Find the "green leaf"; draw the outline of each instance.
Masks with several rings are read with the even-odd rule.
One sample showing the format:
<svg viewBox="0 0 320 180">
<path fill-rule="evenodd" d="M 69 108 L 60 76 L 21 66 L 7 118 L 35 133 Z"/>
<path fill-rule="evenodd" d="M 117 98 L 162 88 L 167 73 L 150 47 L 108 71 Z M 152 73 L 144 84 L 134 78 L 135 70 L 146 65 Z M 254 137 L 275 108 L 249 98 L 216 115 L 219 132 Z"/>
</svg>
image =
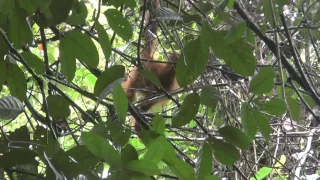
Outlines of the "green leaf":
<svg viewBox="0 0 320 180">
<path fill-rule="evenodd" d="M 25 9 L 29 14 L 33 14 L 36 10 L 37 9 L 39 8 L 40 9 L 48 8 L 49 4 L 50 6 L 51 0 L 36 0 L 28 1 L 22 0 L 18 0 L 19 7 Z"/>
<path fill-rule="evenodd" d="M 115 33 L 120 36 L 123 40 L 128 41 L 130 40 L 133 34 L 133 30 L 131 25 L 126 18 L 123 17 L 122 13 L 115 9 L 108 9 L 108 10 L 104 12 L 110 26 Z"/>
<path fill-rule="evenodd" d="M 246 28 L 246 32 L 245 36 L 247 41 L 248 41 L 249 44 L 256 44 L 255 36 L 253 32 L 250 28 Z"/>
<path fill-rule="evenodd" d="M 0 13 L 6 14 L 12 12 L 13 8 L 15 7 L 14 5 L 15 1 L 9 0 L 1 0 L 0 3 Z"/>
<path fill-rule="evenodd" d="M 265 103 L 260 105 L 261 110 L 268 112 L 271 114 L 276 115 L 281 115 L 285 113 L 286 111 L 286 106 L 283 100 L 278 98 L 274 98 L 269 101 L 265 102 Z"/>
<path fill-rule="evenodd" d="M 120 124 L 112 121 L 108 121 L 106 122 L 100 122 L 94 125 L 94 126 L 91 130 L 91 132 L 93 132 L 105 138 L 110 139 L 115 136 L 118 131 L 123 131 L 124 129 Z"/>
<path fill-rule="evenodd" d="M 72 8 L 73 4 L 73 0 L 52 0 L 50 6 L 49 4 L 49 8 L 51 15 L 51 20 L 50 24 L 52 25 L 56 25 L 61 23 L 67 20 L 69 13 Z"/>
<path fill-rule="evenodd" d="M 197 178 L 198 180 L 205 179 L 205 177 L 211 174 L 212 170 L 212 152 L 210 146 L 205 141 L 200 147 L 197 155 L 196 172 Z"/>
<path fill-rule="evenodd" d="M 98 66 L 99 62 L 99 57 L 97 49 L 92 40 L 89 36 L 85 34 L 80 31 L 75 29 L 68 32 L 66 35 L 67 38 L 61 40 L 60 43 L 64 42 L 70 52 L 71 51 L 73 56 L 74 56 L 80 61 L 81 61 L 87 65 L 92 68 L 96 68 Z"/>
<path fill-rule="evenodd" d="M 129 129 L 117 129 L 117 131 L 114 131 L 111 136 L 113 141 L 114 145 L 122 147 L 127 144 L 129 139 L 130 139 L 131 135 L 131 130 Z"/>
<path fill-rule="evenodd" d="M 67 22 L 74 25 L 83 24 L 85 23 L 87 15 L 88 15 L 88 11 L 84 1 L 82 1 L 74 0 L 72 7 L 72 11 L 71 9 L 72 14 L 68 17 Z"/>
<path fill-rule="evenodd" d="M 144 159 L 147 160 L 149 160 L 157 164 L 158 163 L 160 162 L 164 155 L 164 151 L 160 143 L 156 140 L 152 142 L 148 147 L 148 149 L 145 155 L 144 154 Z"/>
<path fill-rule="evenodd" d="M 205 86 L 204 88 L 203 86 L 200 97 L 201 104 L 206 106 L 208 107 L 212 107 L 210 108 L 215 109 L 218 102 L 221 98 L 220 92 L 215 88 L 211 86 Z"/>
<path fill-rule="evenodd" d="M 180 109 L 179 113 L 172 118 L 172 127 L 179 127 L 184 125 L 188 123 L 195 117 L 198 112 L 199 107 L 200 103 L 200 98 L 198 94 L 197 93 L 193 93 L 186 96 L 180 108 Z"/>
<path fill-rule="evenodd" d="M 175 159 L 177 156 L 173 147 L 172 148 L 172 144 L 165 138 L 163 137 L 165 136 L 161 136 L 157 137 L 154 141 L 156 141 L 161 145 L 162 149 L 163 147 L 164 155 L 162 159 L 164 163 L 165 162 L 168 165 L 173 165 L 175 163 Z M 148 147 L 149 147 L 151 143 L 147 144 L 149 145 L 145 145 Z"/>
<path fill-rule="evenodd" d="M 269 122 L 267 118 L 260 112 L 253 109 L 251 111 L 256 121 L 256 123 L 260 131 L 266 140 L 267 141 L 271 140 L 270 139 L 270 135 L 271 131 L 272 130 Z"/>
<path fill-rule="evenodd" d="M 185 46 L 183 51 L 183 55 L 180 55 L 177 63 L 176 72 L 176 77 L 178 84 L 182 87 L 183 87 L 191 83 L 195 80 L 202 74 L 206 67 L 208 63 L 209 51 L 209 46 L 206 39 L 204 38 L 207 38 L 208 33 L 206 32 L 208 28 L 206 24 L 202 26 L 200 35 L 201 36 L 194 40 L 192 40 Z"/>
<path fill-rule="evenodd" d="M 27 126 L 21 126 L 21 127 L 14 130 L 14 132 L 10 132 L 10 133 L 8 137 L 9 140 L 12 141 L 23 141 L 27 142 L 30 141 L 30 134 L 29 130 Z M 28 148 L 28 145 L 27 146 Z"/>
<path fill-rule="evenodd" d="M 226 49 L 226 54 L 224 54 L 224 59 L 229 67 L 231 68 L 237 73 L 244 76 L 252 76 L 255 70 L 256 64 L 255 56 L 254 58 L 251 47 L 246 43 L 248 42 L 241 41 L 237 41 L 237 42 L 230 44 L 229 44 L 225 47 Z"/>
<path fill-rule="evenodd" d="M 189 164 L 178 158 L 174 158 L 174 164 L 172 165 L 168 165 L 168 166 L 173 173 L 179 178 L 177 179 L 190 180 L 195 180 L 196 178 L 195 172 L 194 170 Z"/>
<path fill-rule="evenodd" d="M 252 108 L 247 103 L 243 103 L 241 107 L 241 119 L 244 131 L 244 132 L 247 136 L 249 139 L 249 141 L 252 141 L 254 139 L 257 132 L 257 126 L 254 115 L 252 112 Z"/>
<path fill-rule="evenodd" d="M 255 177 L 250 177 L 250 180 L 262 180 L 270 174 L 272 170 L 272 168 L 266 167 L 262 167 L 255 175 Z"/>
<path fill-rule="evenodd" d="M 213 175 L 209 175 L 205 177 L 204 180 L 222 180 L 218 177 Z"/>
<path fill-rule="evenodd" d="M 27 149 L 17 148 L 19 149 L 11 149 L 10 152 L 5 153 L 0 156 L 0 168 L 12 168 L 13 166 L 25 164 L 31 161 L 35 160 L 35 158 L 37 155 L 37 153 L 31 150 Z"/>
<path fill-rule="evenodd" d="M 166 125 L 165 127 L 165 122 L 164 118 L 157 114 L 152 118 L 152 120 L 150 130 L 151 130 L 158 134 L 162 134 L 164 132 Z"/>
<path fill-rule="evenodd" d="M 118 8 L 123 4 L 124 4 L 128 7 L 132 9 L 134 9 L 137 5 L 136 6 L 136 1 L 134 0 L 109 0 L 107 1 L 108 5 L 111 5 L 117 8 Z"/>
<path fill-rule="evenodd" d="M 1 46 L 0 51 L 0 60 L 1 62 L 4 58 L 4 55 L 7 54 L 9 49 L 6 43 L 3 38 L 0 38 L 0 48 Z"/>
<path fill-rule="evenodd" d="M 127 128 L 123 128 L 121 124 L 112 121 L 109 121 L 105 122 L 101 122 L 97 124 L 95 124 L 91 131 L 105 138 L 113 140 L 112 141 L 114 146 L 115 145 L 118 149 L 118 147 L 122 147 L 126 145 L 131 135 L 131 130 Z"/>
<path fill-rule="evenodd" d="M 28 1 L 28 3 L 32 3 L 35 7 L 40 8 L 47 8 L 50 4 L 52 0 L 34 0 L 32 1 Z"/>
<path fill-rule="evenodd" d="M 228 2 L 227 7 L 231 9 L 232 7 L 233 9 L 234 4 L 234 0 L 228 0 Z"/>
<path fill-rule="evenodd" d="M 250 142 L 248 138 L 242 131 L 237 128 L 235 128 L 231 126 L 224 126 L 218 130 L 219 135 L 221 135 L 224 139 L 225 141 L 230 143 L 235 146 L 243 150 L 248 150 L 250 147 Z"/>
<path fill-rule="evenodd" d="M 262 67 L 259 72 L 257 76 L 254 77 L 250 83 L 250 91 L 257 94 L 261 95 L 265 93 L 269 93 L 272 89 L 274 86 L 274 80 L 275 76 L 272 67 L 267 66 L 269 67 Z"/>
<path fill-rule="evenodd" d="M 71 112 L 69 108 L 70 103 L 63 97 L 59 95 L 51 95 L 47 97 L 48 108 L 49 114 L 51 117 L 59 119 L 65 118 L 69 116 Z"/>
<path fill-rule="evenodd" d="M 17 3 L 17 4 L 19 7 L 19 8 L 23 9 L 29 14 L 33 14 L 35 12 L 36 8 L 37 7 L 33 5 L 35 4 L 26 1 L 20 0 L 18 0 Z"/>
<path fill-rule="evenodd" d="M 110 58 L 112 47 L 111 48 L 111 43 L 109 39 L 108 35 L 103 27 L 99 22 L 98 20 L 96 24 L 96 28 L 98 35 L 99 39 L 99 43 L 101 47 L 105 57 L 106 62 L 104 63 L 108 63 L 109 58 Z"/>
<path fill-rule="evenodd" d="M 14 96 L 18 98 L 19 100 L 24 101 L 27 91 L 27 82 L 24 73 L 17 65 L 9 63 L 6 63 L 7 69 L 7 84 L 12 96 Z"/>
<path fill-rule="evenodd" d="M 6 64 L 4 60 L 0 59 L 0 92 L 1 92 L 3 84 L 5 83 L 6 79 L 7 71 Z"/>
<path fill-rule="evenodd" d="M 96 105 L 100 104 L 102 100 L 106 97 L 112 92 L 115 85 L 123 82 L 124 78 L 119 78 L 121 79 L 118 79 L 114 81 L 105 87 L 100 94 L 96 102 Z"/>
<path fill-rule="evenodd" d="M 207 2 L 199 1 L 199 8 L 201 12 L 201 13 L 206 14 L 207 14 L 212 11 L 213 11 L 215 6 L 213 6 L 213 4 L 209 2 Z"/>
<path fill-rule="evenodd" d="M 224 59 L 229 67 L 237 73 L 244 76 L 250 76 L 254 73 L 256 65 L 256 61 L 251 49 L 247 42 L 241 39 L 233 42 L 231 43 L 226 43 L 224 38 L 227 34 L 227 31 L 217 31 L 208 29 L 208 35 L 206 36 L 206 40 L 210 45 L 215 55 L 221 59 Z"/>
<path fill-rule="evenodd" d="M 148 176 L 159 175 L 161 172 L 157 166 L 153 161 L 143 159 L 141 160 L 134 160 L 130 162 L 127 164 L 127 168 L 132 171 L 135 171 L 140 172 Z"/>
<path fill-rule="evenodd" d="M 229 0 L 224 0 L 222 1 L 221 1 L 217 7 L 216 7 L 214 15 L 217 15 L 222 13 L 222 11 L 223 13 L 226 7 L 227 7 L 228 3 Z"/>
<path fill-rule="evenodd" d="M 316 104 L 316 103 L 312 98 L 310 95 L 304 94 L 303 97 L 304 99 L 311 108 L 314 108 Z"/>
<path fill-rule="evenodd" d="M 141 74 L 155 85 L 158 87 L 161 87 L 161 83 L 159 79 L 153 72 L 143 69 L 138 69 L 138 72 L 141 73 Z"/>
<path fill-rule="evenodd" d="M 121 160 L 122 164 L 124 164 L 125 165 L 134 160 L 138 160 L 138 154 L 136 150 L 131 144 L 128 144 L 122 149 L 121 154 Z"/>
<path fill-rule="evenodd" d="M 61 69 L 62 73 L 66 78 L 66 80 L 71 83 L 75 75 L 76 69 L 76 58 L 74 54 L 75 52 L 72 51 L 70 47 L 72 45 L 66 40 L 62 39 L 60 42 L 59 47 L 59 53 L 61 65 Z"/>
<path fill-rule="evenodd" d="M 251 107 L 246 103 L 245 103 L 242 105 L 241 114 L 242 123 L 244 128 L 244 131 L 248 137 L 251 142 L 255 137 L 257 131 L 257 127 L 259 127 L 259 129 L 264 137 L 267 141 L 270 139 L 271 127 L 269 122 L 267 118 L 260 112 L 256 110 Z"/>
<path fill-rule="evenodd" d="M 272 8 L 270 2 L 266 0 L 260 2 L 263 4 L 263 11 L 264 15 L 268 21 L 272 24 L 274 23 L 273 18 L 273 16 L 275 16 L 276 24 L 278 21 L 280 12 L 278 10 L 275 6 L 275 3 L 272 3 Z M 273 12 L 272 10 L 273 7 Z"/>
<path fill-rule="evenodd" d="M 78 164 L 76 170 L 79 174 L 85 171 L 90 168 L 94 168 L 95 166 L 99 161 L 99 159 L 92 154 L 84 145 L 79 145 L 81 146 L 76 146 L 66 152 L 66 155 L 71 157 L 76 160 Z"/>
<path fill-rule="evenodd" d="M 45 71 L 44 62 L 36 55 L 30 52 L 25 51 L 21 53 L 21 55 L 25 60 L 30 67 L 34 69 L 37 74 L 43 74 Z"/>
<path fill-rule="evenodd" d="M 299 104 L 296 99 L 290 98 L 292 97 L 287 97 L 287 101 L 290 111 L 291 115 L 293 120 L 298 121 L 300 120 L 301 114 L 301 109 Z"/>
<path fill-rule="evenodd" d="M 111 166 L 117 168 L 115 167 L 119 167 L 121 162 L 121 158 L 120 153 L 113 148 L 106 139 L 103 138 L 97 134 L 90 132 L 83 132 L 81 135 L 81 139 L 86 147 L 90 150 L 89 151 L 99 158 L 102 159 Z"/>
<path fill-rule="evenodd" d="M 117 80 L 123 77 L 125 72 L 125 67 L 120 65 L 115 65 L 105 70 L 98 78 L 95 84 L 94 90 L 94 94 L 97 96 L 99 96 L 102 91 L 110 84 L 116 80 Z"/>
<path fill-rule="evenodd" d="M 228 143 L 224 142 L 221 140 L 214 138 L 210 138 L 209 141 L 211 148 L 216 159 L 221 163 L 225 165 L 233 165 L 236 161 L 240 159 L 240 154 L 236 147 Z"/>
<path fill-rule="evenodd" d="M 122 87 L 119 83 L 116 83 L 114 87 L 113 88 L 113 96 L 114 106 L 118 116 L 122 123 L 123 122 L 124 122 L 126 118 L 126 116 L 128 109 L 128 99 Z"/>
<path fill-rule="evenodd" d="M 238 41 L 242 39 L 246 31 L 247 27 L 245 22 L 244 21 L 240 21 L 236 23 L 231 27 L 231 29 L 225 37 L 225 43 L 232 43 L 236 41 Z"/>
<path fill-rule="evenodd" d="M 223 59 L 224 59 L 227 53 L 228 53 L 226 49 L 227 46 L 225 42 L 224 37 L 227 35 L 228 31 L 219 31 L 211 30 L 210 28 L 206 28 L 207 43 L 209 43 L 210 46 L 213 52 L 218 58 Z"/>
<path fill-rule="evenodd" d="M 316 23 L 320 21 L 320 9 L 317 9 L 315 13 L 314 14 L 313 22 Z"/>
<path fill-rule="evenodd" d="M 9 38 L 16 48 L 20 49 L 23 46 L 28 43 L 32 43 L 33 39 L 33 35 L 31 30 L 26 20 L 27 14 L 27 12 L 23 9 L 15 8 L 17 9 L 14 9 L 11 15 L 9 30 Z"/>
<path fill-rule="evenodd" d="M 278 8 L 283 8 L 284 5 L 286 5 L 290 4 L 290 0 L 277 0 L 276 3 L 281 6 Z"/>
<path fill-rule="evenodd" d="M 67 179 L 69 179 L 77 175 L 76 170 L 78 169 L 79 165 L 80 164 L 73 162 L 75 161 L 71 161 L 67 154 L 64 150 L 60 149 L 59 150 L 55 155 L 52 160 L 51 160 L 53 164 L 57 167 L 59 167 L 59 169 Z"/>
</svg>

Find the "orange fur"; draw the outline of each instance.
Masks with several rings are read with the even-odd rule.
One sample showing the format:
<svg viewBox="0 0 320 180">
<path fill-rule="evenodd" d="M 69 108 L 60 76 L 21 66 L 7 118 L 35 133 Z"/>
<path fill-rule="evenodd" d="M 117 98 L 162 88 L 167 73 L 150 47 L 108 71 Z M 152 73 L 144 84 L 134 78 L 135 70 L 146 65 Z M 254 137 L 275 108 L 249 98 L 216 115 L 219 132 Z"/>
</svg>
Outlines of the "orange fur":
<svg viewBox="0 0 320 180">
<path fill-rule="evenodd" d="M 144 78 L 142 74 L 138 72 L 138 68 L 136 66 L 129 74 L 128 79 L 121 85 L 124 89 L 129 101 L 131 102 L 135 101 L 136 93 L 138 91 L 145 97 L 151 97 L 157 94 L 161 94 L 161 90 L 158 88 L 151 82 Z M 143 69 L 153 72 L 157 76 L 161 83 L 161 85 L 165 90 L 169 92 L 180 88 L 176 80 L 175 72 L 175 68 L 171 63 L 166 63 L 152 62 L 148 61 L 143 63 Z M 156 22 L 152 21 L 151 11 L 147 10 L 145 14 L 145 27 L 144 31 L 145 43 L 145 48 L 141 52 L 141 58 L 146 59 L 154 59 L 154 55 L 156 51 L 157 41 L 155 36 L 157 30 L 157 26 Z M 158 103 L 162 102 L 163 104 L 163 99 L 156 102 L 150 103 L 143 106 L 140 108 L 144 111 L 147 111 L 151 108 Z M 179 53 L 169 53 L 169 61 L 177 62 Z M 132 121 L 134 128 L 138 133 L 141 129 L 137 121 L 132 117 Z M 159 8 L 160 6 L 160 0 L 154 0 L 152 5 L 154 9 Z"/>
</svg>

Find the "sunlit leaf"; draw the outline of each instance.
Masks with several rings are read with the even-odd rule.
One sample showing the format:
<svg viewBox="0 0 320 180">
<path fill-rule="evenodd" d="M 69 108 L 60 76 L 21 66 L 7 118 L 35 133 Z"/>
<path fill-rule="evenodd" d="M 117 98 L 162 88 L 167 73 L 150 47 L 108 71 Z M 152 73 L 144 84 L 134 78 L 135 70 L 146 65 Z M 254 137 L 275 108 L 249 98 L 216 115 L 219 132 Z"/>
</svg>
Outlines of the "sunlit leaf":
<svg viewBox="0 0 320 180">
<path fill-rule="evenodd" d="M 266 167 L 262 167 L 255 175 L 255 177 L 251 177 L 250 180 L 262 180 L 270 174 L 272 170 L 272 168 Z"/>
</svg>

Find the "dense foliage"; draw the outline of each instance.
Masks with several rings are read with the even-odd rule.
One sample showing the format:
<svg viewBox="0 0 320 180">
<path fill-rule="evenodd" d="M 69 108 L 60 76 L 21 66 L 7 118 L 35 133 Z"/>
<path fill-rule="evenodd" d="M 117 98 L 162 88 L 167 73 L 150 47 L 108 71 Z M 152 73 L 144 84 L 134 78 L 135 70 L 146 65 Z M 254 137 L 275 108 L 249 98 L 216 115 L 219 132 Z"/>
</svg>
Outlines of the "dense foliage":
<svg viewBox="0 0 320 180">
<path fill-rule="evenodd" d="M 139 51 L 144 47 L 142 33 L 143 14 L 152 1 L 118 0 L 0 0 L 0 117 L 1 121 L 0 148 L 0 177 L 11 179 L 177 179 L 185 180 L 248 179 L 304 179 L 319 178 L 319 111 L 320 99 L 319 78 L 320 2 L 316 0 L 209 0 L 205 1 L 183 0 L 161 0 L 161 8 L 152 10 L 160 30 L 157 37 L 159 44 L 157 61 L 166 61 L 168 51 L 181 51 L 176 67 L 177 82 L 182 87 L 174 92 L 151 98 L 140 98 L 136 103 L 129 103 L 121 84 L 131 68 L 148 60 L 140 58 Z M 153 108 L 151 112 L 142 112 L 139 107 L 165 96 L 171 100 L 164 105 Z M 145 124 L 140 139 L 131 128 L 130 119 L 131 115 Z M 159 87 L 159 79 L 149 71 L 141 70 L 143 76 Z"/>
</svg>

